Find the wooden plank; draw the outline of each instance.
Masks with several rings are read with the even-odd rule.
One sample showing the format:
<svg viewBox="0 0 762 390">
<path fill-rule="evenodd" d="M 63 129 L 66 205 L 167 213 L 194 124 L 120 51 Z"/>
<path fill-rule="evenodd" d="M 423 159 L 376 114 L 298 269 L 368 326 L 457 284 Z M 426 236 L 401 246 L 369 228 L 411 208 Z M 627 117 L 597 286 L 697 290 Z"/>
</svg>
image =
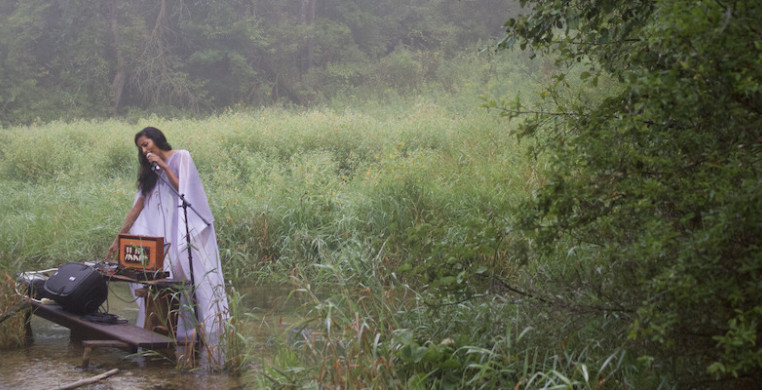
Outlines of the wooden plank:
<svg viewBox="0 0 762 390">
<path fill-rule="evenodd" d="M 58 305 L 44 305 L 37 301 L 32 300 L 33 314 L 68 328 L 72 330 L 72 334 L 84 339 L 109 340 L 116 340 L 128 344 L 134 353 L 138 348 L 153 349 L 165 349 L 174 347 L 178 344 L 169 337 L 129 324 L 104 324 L 88 321 L 82 316 L 65 311 Z"/>
<path fill-rule="evenodd" d="M 184 287 L 188 282 L 180 280 L 168 279 L 155 279 L 141 280 L 125 275 L 111 274 L 105 273 L 101 273 L 104 278 L 109 282 L 114 281 L 118 282 L 122 282 L 137 283 L 145 285 L 153 285 L 166 288 L 169 287 L 179 289 Z"/>
<path fill-rule="evenodd" d="M 125 349 L 130 347 L 130 345 L 124 342 L 115 340 L 86 340 L 82 342 L 84 347 L 94 347 L 92 348 L 101 347 L 109 347 Z"/>
</svg>

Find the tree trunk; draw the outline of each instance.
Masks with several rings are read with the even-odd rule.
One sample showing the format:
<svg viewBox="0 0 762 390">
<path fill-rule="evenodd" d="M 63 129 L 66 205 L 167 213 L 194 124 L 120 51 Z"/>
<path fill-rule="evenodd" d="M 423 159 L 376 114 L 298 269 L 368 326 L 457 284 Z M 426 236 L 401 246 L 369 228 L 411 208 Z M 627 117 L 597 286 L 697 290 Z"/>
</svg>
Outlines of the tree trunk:
<svg viewBox="0 0 762 390">
<path fill-rule="evenodd" d="M 307 34 L 305 38 L 304 46 L 300 54 L 300 73 L 304 74 L 312 68 L 314 64 L 314 44 L 315 46 L 314 32 L 313 28 L 316 14 L 316 0 L 301 0 L 300 15 L 299 24 L 306 27 Z"/>
<path fill-rule="evenodd" d="M 119 31 L 119 26 L 117 17 L 116 0 L 110 0 L 107 18 L 110 25 L 117 61 L 115 74 L 111 84 L 112 112 L 113 116 L 117 114 L 121 103 L 121 99 L 126 81 L 126 63 L 124 54 L 121 48 L 121 39 Z"/>
</svg>

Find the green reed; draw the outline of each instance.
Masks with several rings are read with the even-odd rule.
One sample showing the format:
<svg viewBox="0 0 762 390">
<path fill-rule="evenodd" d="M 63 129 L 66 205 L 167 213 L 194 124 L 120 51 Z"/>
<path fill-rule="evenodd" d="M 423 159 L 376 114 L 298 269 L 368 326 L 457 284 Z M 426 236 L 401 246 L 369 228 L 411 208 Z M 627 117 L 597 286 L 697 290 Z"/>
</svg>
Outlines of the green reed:
<svg viewBox="0 0 762 390">
<path fill-rule="evenodd" d="M 24 301 L 21 295 L 26 292 L 23 288 L 18 288 L 13 277 L 4 269 L 0 266 L 0 350 L 13 349 L 27 345 L 32 340 L 27 336 L 31 336 L 28 322 L 30 314 L 29 307 Z"/>
<path fill-rule="evenodd" d="M 605 349 L 586 349 L 584 339 L 565 346 L 570 337 L 536 316 L 530 303 L 512 300 L 494 281 L 534 278 L 512 259 L 527 246 L 511 229 L 513 205 L 542 183 L 543 160 L 527 158 L 528 139 L 520 143 L 511 134 L 511 124 L 473 103 L 457 99 L 417 97 L 349 108 L 336 106 L 297 111 L 274 108 L 228 112 L 205 119 L 170 119 L 154 117 L 130 123 L 115 120 L 62 122 L 19 128 L 0 129 L 0 213 L 0 263 L 12 272 L 46 268 L 67 262 L 101 259 L 135 197 L 136 153 L 133 135 L 147 125 L 162 128 L 174 148 L 190 150 L 202 177 L 215 219 L 224 271 L 230 285 L 232 321 L 227 331 L 228 371 L 239 375 L 261 364 L 260 385 L 273 387 L 412 388 L 490 388 L 522 385 L 534 387 L 595 387 L 615 375 L 643 376 L 642 366 Z M 260 341 L 251 334 L 253 308 L 244 307 L 239 287 L 264 281 L 290 284 L 295 298 L 304 303 L 299 312 L 302 319 L 282 332 L 274 327 L 275 349 L 272 359 L 259 359 Z M 507 84 L 486 85 L 497 92 Z M 541 276 L 542 264 L 529 264 Z M 515 88 L 527 88 L 513 77 Z"/>
<path fill-rule="evenodd" d="M 97 260 L 103 257 L 135 195 L 136 149 L 132 143 L 133 134 L 148 124 L 163 129 L 173 147 L 190 150 L 204 182 L 215 218 L 225 275 L 235 285 L 264 280 L 294 281 L 301 288 L 308 279 L 313 286 L 340 287 L 327 304 L 319 297 L 305 315 L 305 327 L 313 329 L 311 322 L 338 324 L 325 337 L 319 352 L 314 345 L 303 345 L 301 358 L 315 365 L 317 377 L 340 383 L 378 381 L 383 377 L 394 378 L 393 331 L 401 327 L 397 312 L 407 312 L 420 323 L 427 322 L 413 287 L 407 286 L 405 270 L 419 263 L 435 268 L 433 255 L 460 256 L 444 250 L 451 245 L 455 248 L 469 241 L 489 215 L 504 217 L 512 200 L 532 189 L 533 167 L 522 160 L 522 149 L 508 133 L 507 123 L 478 107 L 457 110 L 420 97 L 394 110 L 373 109 L 371 113 L 322 109 L 294 112 L 271 109 L 248 112 L 231 112 L 202 120 L 149 118 L 132 124 L 115 121 L 80 121 L 1 130 L 6 147 L 0 156 L 0 211 L 5 215 L 0 224 L 0 261 L 15 271 L 45 268 L 71 261 Z M 236 348 L 230 368 L 237 372 L 248 365 L 249 342 L 239 324 L 246 319 L 237 299 L 232 301 L 239 322 L 232 325 L 229 342 Z M 344 328 L 353 329 L 357 343 L 347 346 L 343 338 L 352 333 Z M 328 352 L 344 356 L 330 365 Z"/>
</svg>

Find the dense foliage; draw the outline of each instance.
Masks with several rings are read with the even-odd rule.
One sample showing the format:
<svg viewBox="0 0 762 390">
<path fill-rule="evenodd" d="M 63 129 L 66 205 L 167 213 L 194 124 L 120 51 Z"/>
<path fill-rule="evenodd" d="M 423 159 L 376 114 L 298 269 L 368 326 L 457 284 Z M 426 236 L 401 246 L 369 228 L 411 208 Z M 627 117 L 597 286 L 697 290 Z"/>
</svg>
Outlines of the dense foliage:
<svg viewBox="0 0 762 390">
<path fill-rule="evenodd" d="M 509 21 L 501 48 L 518 46 L 548 59 L 529 62 L 520 57 L 463 57 L 460 49 L 488 35 L 495 18 L 503 21 L 513 13 L 513 3 L 422 0 L 400 6 L 391 1 L 306 1 L 151 2 L 0 1 L 0 116 L 4 125 L 61 117 L 125 115 L 138 122 L 78 120 L 0 130 L 0 267 L 12 271 L 55 265 L 64 260 L 101 257 L 134 194 L 134 150 L 129 138 L 142 126 L 153 125 L 166 131 L 175 146 L 191 150 L 205 180 L 219 233 L 226 275 L 235 287 L 259 279 L 289 279 L 306 303 L 302 321 L 276 341 L 276 355 L 263 364 L 260 387 L 433 388 L 703 388 L 760 384 L 762 301 L 760 171 L 762 80 L 762 6 L 750 1 L 525 1 L 526 13 Z M 211 111 L 223 107 L 240 107 L 203 120 L 136 119 L 149 112 Z M 516 121 L 511 127 L 477 108 L 476 94 L 505 96 L 488 104 Z M 299 112 L 246 107 L 282 103 L 326 105 Z M 526 96 L 537 82 L 548 86 L 534 99 Z M 465 9 L 477 17 L 460 19 Z"/>
<path fill-rule="evenodd" d="M 496 259 L 473 254 L 489 252 L 494 242 L 490 235 L 499 221 L 483 225 L 491 213 L 504 216 L 513 202 L 526 195 L 533 185 L 532 172 L 500 118 L 479 108 L 474 91 L 457 99 L 425 97 L 335 111 L 327 108 L 293 112 L 272 108 L 249 112 L 228 113 L 202 120 L 147 118 L 134 124 L 118 120 L 59 122 L 1 130 L 0 180 L 0 271 L 15 272 L 53 267 L 68 261 L 84 261 L 102 258 L 135 195 L 136 154 L 131 136 L 145 125 L 161 127 L 175 147 L 190 150 L 199 169 L 212 207 L 228 287 L 244 292 L 257 281 L 275 281 L 292 290 L 289 302 L 307 302 L 297 321 L 263 312 L 261 296 L 252 296 L 244 307 L 235 305 L 236 341 L 245 340 L 240 366 L 263 384 L 251 388 L 342 386 L 346 388 L 430 388 L 439 384 L 464 385 L 471 379 L 486 386 L 513 381 L 537 369 L 512 358 L 517 330 L 506 325 L 513 313 L 499 297 L 430 309 L 425 304 L 438 304 L 433 294 L 418 295 L 424 281 L 449 290 L 466 282 L 461 275 L 468 260 L 482 268 Z M 509 65 L 493 63 L 519 89 L 526 79 L 520 61 Z M 493 66 L 478 61 L 462 64 L 469 72 L 480 71 L 476 79 L 488 78 Z M 492 375 L 498 364 L 503 374 Z"/>
<path fill-rule="evenodd" d="M 148 112 L 175 115 L 192 112 L 208 113 L 236 106 L 265 106 L 278 103 L 304 106 L 328 102 L 361 85 L 370 97 L 382 97 L 391 90 L 416 92 L 427 82 L 449 83 L 452 77 L 444 63 L 457 51 L 475 52 L 475 43 L 498 35 L 506 14 L 517 5 L 494 0 L 480 3 L 441 0 L 393 1 L 306 0 L 290 2 L 268 0 L 248 1 L 94 1 L 80 0 L 61 2 L 4 0 L 0 2 L 0 125 L 25 124 L 42 120 L 127 116 L 134 119 Z"/>
<path fill-rule="evenodd" d="M 548 302 L 560 303 L 577 322 L 576 332 L 583 343 L 600 343 L 610 350 L 618 346 L 634 352 L 684 388 L 711 386 L 712 380 L 757 384 L 762 380 L 762 250 L 761 152 L 762 145 L 762 5 L 756 1 L 712 1 L 650 0 L 622 2 L 621 1 L 522 1 L 531 11 L 508 22 L 503 48 L 516 44 L 558 60 L 554 83 L 543 94 L 546 103 L 530 107 L 518 101 L 498 105 L 506 116 L 527 118 L 519 134 L 539 140 L 537 152 L 552 159 L 546 183 L 523 208 L 516 221 L 531 241 L 533 260 L 543 265 L 544 283 L 533 280 L 533 292 Z M 590 326 L 581 318 L 596 318 Z"/>
</svg>

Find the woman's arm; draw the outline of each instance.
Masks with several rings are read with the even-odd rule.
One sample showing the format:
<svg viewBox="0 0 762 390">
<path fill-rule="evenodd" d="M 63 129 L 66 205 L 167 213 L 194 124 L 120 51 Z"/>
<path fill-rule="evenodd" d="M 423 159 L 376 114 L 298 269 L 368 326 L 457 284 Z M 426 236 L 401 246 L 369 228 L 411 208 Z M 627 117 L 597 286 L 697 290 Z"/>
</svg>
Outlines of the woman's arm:
<svg viewBox="0 0 762 390">
<path fill-rule="evenodd" d="M 178 178 L 171 169 L 170 170 L 168 166 L 164 170 L 170 183 L 174 188 L 177 191 L 179 191 L 179 180 Z"/>
<path fill-rule="evenodd" d="M 129 211 L 121 228 L 119 231 L 119 234 L 128 233 L 133 224 L 140 214 L 144 206 L 144 197 L 140 196 L 136 201 L 131 210 Z M 105 258 L 110 259 L 118 250 L 118 234 L 109 248 Z"/>
</svg>

